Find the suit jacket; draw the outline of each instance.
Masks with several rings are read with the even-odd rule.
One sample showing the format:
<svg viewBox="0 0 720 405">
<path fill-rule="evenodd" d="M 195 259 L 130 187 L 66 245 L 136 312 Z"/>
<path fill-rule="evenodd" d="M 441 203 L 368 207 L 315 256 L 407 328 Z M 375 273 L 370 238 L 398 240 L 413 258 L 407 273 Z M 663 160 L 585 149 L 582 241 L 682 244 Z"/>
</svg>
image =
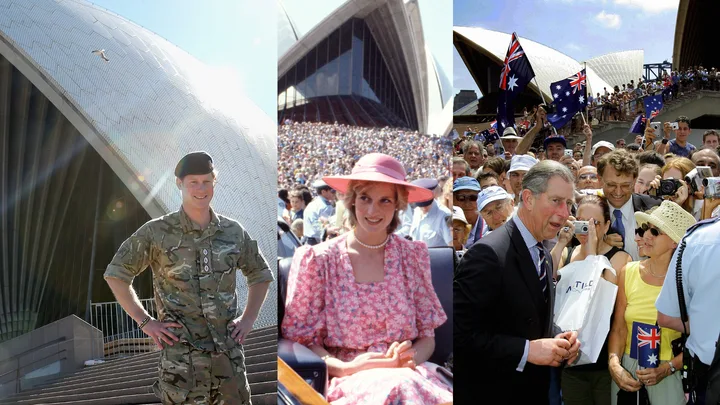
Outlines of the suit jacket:
<svg viewBox="0 0 720 405">
<path fill-rule="evenodd" d="M 661 205 L 662 199 L 648 195 L 632 194 L 632 198 L 633 208 L 635 212 L 643 212 L 653 207 Z"/>
<path fill-rule="evenodd" d="M 523 355 L 526 341 L 553 336 L 552 325 L 553 316 L 554 288 L 551 277 L 547 277 L 549 299 L 545 302 L 535 265 L 514 218 L 501 227 L 481 239 L 465 253 L 458 267 L 454 282 L 454 397 L 456 403 L 546 404 L 548 399 L 550 368 L 526 363 L 523 372 L 516 371 Z M 552 265 L 551 257 L 547 251 L 546 256 Z"/>
</svg>

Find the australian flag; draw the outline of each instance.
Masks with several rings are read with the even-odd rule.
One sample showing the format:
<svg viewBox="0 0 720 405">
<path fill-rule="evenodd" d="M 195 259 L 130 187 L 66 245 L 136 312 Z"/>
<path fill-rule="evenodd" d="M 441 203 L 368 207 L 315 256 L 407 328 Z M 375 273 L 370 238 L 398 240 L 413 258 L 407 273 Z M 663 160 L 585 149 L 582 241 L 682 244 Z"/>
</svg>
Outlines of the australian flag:
<svg viewBox="0 0 720 405">
<path fill-rule="evenodd" d="M 516 33 L 513 33 L 511 40 L 501 72 L 499 87 L 498 107 L 497 112 L 498 131 L 500 136 L 508 126 L 514 126 L 514 112 L 513 101 L 517 95 L 521 93 L 533 78 L 535 74 L 530 64 L 527 56 L 520 45 Z"/>
<path fill-rule="evenodd" d="M 661 341 L 660 330 L 659 326 L 637 322 L 633 322 L 631 341 L 631 350 L 630 357 L 638 359 L 638 366 L 646 368 L 657 368 L 660 363 L 660 345 Z"/>
<path fill-rule="evenodd" d="M 646 125 L 646 119 L 644 114 L 639 114 L 635 119 L 632 124 L 629 133 L 640 134 L 644 134 L 645 129 Z"/>
<path fill-rule="evenodd" d="M 654 96 L 646 96 L 644 99 L 645 108 L 646 116 L 651 120 L 655 118 L 660 112 L 663 107 L 663 102 L 662 93 Z"/>
<path fill-rule="evenodd" d="M 495 143 L 499 138 L 497 131 L 497 121 L 493 121 L 488 129 L 482 131 L 476 139 L 485 143 L 486 144 Z"/>
<path fill-rule="evenodd" d="M 556 112 L 547 116 L 548 120 L 554 127 L 559 129 L 567 124 L 574 116 L 578 112 L 583 110 L 587 104 L 587 77 L 584 69 L 573 76 L 551 84 L 550 90 L 553 97 L 553 102 L 557 107 Z"/>
</svg>

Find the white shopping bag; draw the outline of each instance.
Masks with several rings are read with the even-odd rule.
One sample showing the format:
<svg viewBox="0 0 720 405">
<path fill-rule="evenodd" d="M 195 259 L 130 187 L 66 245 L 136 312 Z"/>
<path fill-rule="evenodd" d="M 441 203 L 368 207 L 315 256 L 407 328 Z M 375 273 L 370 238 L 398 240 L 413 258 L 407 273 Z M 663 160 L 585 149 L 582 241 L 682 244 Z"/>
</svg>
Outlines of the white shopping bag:
<svg viewBox="0 0 720 405">
<path fill-rule="evenodd" d="M 601 255 L 592 255 L 581 261 L 571 263 L 561 269 L 561 278 L 557 284 L 554 311 L 554 321 L 556 328 L 562 331 L 576 330 L 581 343 L 580 356 L 572 365 L 582 365 L 596 362 L 610 330 L 610 321 L 614 308 L 618 287 L 614 284 L 601 277 L 604 271 L 609 271 L 615 275 L 615 271 L 607 258 Z"/>
</svg>

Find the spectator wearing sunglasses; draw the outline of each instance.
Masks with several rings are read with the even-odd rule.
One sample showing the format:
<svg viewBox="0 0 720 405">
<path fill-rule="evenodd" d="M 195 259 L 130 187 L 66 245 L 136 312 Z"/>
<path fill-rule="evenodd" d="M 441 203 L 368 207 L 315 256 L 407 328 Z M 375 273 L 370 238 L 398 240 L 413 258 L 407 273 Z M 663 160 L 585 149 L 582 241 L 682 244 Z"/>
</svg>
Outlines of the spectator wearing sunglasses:
<svg viewBox="0 0 720 405">
<path fill-rule="evenodd" d="M 661 290 L 673 254 L 686 230 L 696 222 L 694 217 L 673 201 L 663 201 L 661 205 L 650 214 L 639 212 L 634 214 L 638 227 L 636 233 L 642 234 L 644 243 L 644 252 L 648 259 L 630 262 L 618 273 L 618 291 L 616 300 L 614 318 L 609 341 L 609 370 L 613 380 L 612 393 L 614 398 L 631 397 L 633 402 L 637 391 L 645 390 L 650 404 L 685 404 L 685 400 L 680 373 L 674 372 L 682 367 L 682 353 L 673 353 L 672 342 L 680 337 L 680 333 L 666 328 L 660 329 L 660 349 L 658 368 L 639 368 L 637 357 L 632 358 L 635 330 L 633 322 L 653 325 L 657 324 L 657 312 L 655 302 Z"/>
<path fill-rule="evenodd" d="M 486 227 L 486 225 L 479 213 L 478 204 L 478 194 L 482 190 L 477 180 L 468 176 L 456 179 L 453 185 L 453 205 L 462 209 L 466 220 L 472 227 L 465 246 L 469 247 L 482 237 Z"/>
</svg>

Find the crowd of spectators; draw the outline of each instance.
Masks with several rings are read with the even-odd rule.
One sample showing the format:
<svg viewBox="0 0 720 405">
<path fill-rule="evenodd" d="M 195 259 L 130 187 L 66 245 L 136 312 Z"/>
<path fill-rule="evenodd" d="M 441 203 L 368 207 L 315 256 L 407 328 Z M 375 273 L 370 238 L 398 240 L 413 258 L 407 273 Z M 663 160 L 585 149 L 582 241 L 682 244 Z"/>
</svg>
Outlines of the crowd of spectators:
<svg viewBox="0 0 720 405">
<path fill-rule="evenodd" d="M 538 244 L 542 255 L 552 256 L 552 278 L 557 284 L 566 265 L 603 255 L 611 262 L 617 277 L 607 281 L 619 286 L 616 300 L 612 304 L 615 317 L 597 361 L 584 366 L 552 370 L 550 384 L 549 404 L 561 404 L 611 403 L 636 403 L 637 398 L 649 397 L 649 404 L 685 404 L 679 370 L 689 361 L 706 371 L 711 358 L 684 360 L 682 352 L 670 350 L 670 343 L 679 338 L 683 324 L 668 316 L 680 310 L 666 303 L 676 292 L 673 253 L 688 229 L 699 220 L 720 217 L 720 135 L 714 129 L 704 133 L 702 145 L 692 145 L 687 141 L 692 121 L 682 116 L 656 130 L 649 124 L 644 131 L 645 145 L 640 147 L 641 134 L 635 143 L 594 141 L 590 125 L 583 125 L 584 141 L 569 149 L 563 136 L 557 136 L 548 130 L 544 111 L 534 111 L 519 120 L 521 137 L 510 127 L 494 142 L 488 142 L 470 130 L 457 139 L 452 164 L 454 206 L 464 214 L 453 218 L 454 245 L 461 258 L 458 272 L 469 279 L 460 289 L 464 292 L 488 283 L 501 292 L 483 300 L 468 299 L 462 304 L 474 303 L 472 314 L 495 311 L 495 301 L 506 299 L 501 293 L 511 291 L 508 302 L 517 300 L 519 286 L 498 288 L 500 269 L 482 272 L 488 278 L 476 282 L 475 272 L 479 267 L 470 263 L 505 236 L 486 237 L 500 228 L 509 233 L 516 232 L 518 221 L 544 229 L 543 238 L 529 242 L 525 234 L 517 237 L 528 244 L 530 258 Z M 638 333 L 633 322 L 639 322 L 657 328 L 662 340 L 656 368 L 641 367 L 629 341 Z M 489 321 L 480 322 L 489 353 L 481 352 L 480 357 L 492 355 L 507 337 L 507 331 Z M 555 363 L 526 360 L 516 361 L 522 353 L 521 344 L 519 354 L 497 369 L 509 370 L 498 381 L 520 375 L 509 371 L 529 364 L 558 367 Z M 715 265 L 706 259 L 691 268 L 707 280 L 712 277 Z M 574 198 L 557 200 L 563 188 L 550 188 L 550 184 L 562 186 L 566 176 L 574 189 Z M 541 187 L 536 185 L 538 173 L 553 170 L 552 181 Z M 575 235 L 576 221 L 587 221 L 592 231 Z M 715 86 L 714 80 L 703 83 L 702 74 L 683 85 Z M 705 325 L 714 339 L 720 327 L 717 320 Z M 571 342 L 567 342 L 558 351 L 572 358 Z M 536 269 L 542 282 L 545 272 L 541 263 Z M 570 170 L 566 172 L 557 163 L 540 161 L 556 161 Z M 486 347 L 485 340 L 471 347 Z M 649 315 L 639 316 L 639 307 Z M 538 342 L 522 335 L 532 345 Z M 664 91 L 651 85 L 650 91 Z M 543 149 L 531 146 L 539 142 Z M 546 384 L 539 392 L 548 392 Z M 700 309 L 708 311 L 710 303 Z M 548 208 L 537 208 L 548 202 Z M 501 254 L 499 260 L 510 260 Z M 523 243 L 515 246 L 522 251 Z"/>
<path fill-rule="evenodd" d="M 398 160 L 403 166 L 407 175 L 407 180 L 434 191 L 434 199 L 425 204 L 413 204 L 402 215 L 402 222 L 395 233 L 412 240 L 424 240 L 429 246 L 450 245 L 451 193 L 446 185 L 452 154 L 452 140 L 448 137 L 440 137 L 400 128 L 366 128 L 336 124 L 288 122 L 278 127 L 278 215 L 302 243 L 315 244 L 348 231 L 347 212 L 343 205 L 344 195 L 328 186 L 323 180 L 324 176 L 348 175 L 361 157 L 374 153 L 386 154 Z"/>
<path fill-rule="evenodd" d="M 340 175 L 349 173 L 356 161 L 365 154 L 376 152 L 385 153 L 397 159 L 405 165 L 409 180 L 421 178 L 437 178 L 442 175 L 446 175 L 449 167 L 451 142 L 449 138 L 422 134 L 416 131 L 397 128 L 368 128 L 343 125 L 306 122 L 297 122 L 278 126 L 278 186 L 289 190 L 298 185 L 309 185 L 327 175 Z"/>
</svg>

